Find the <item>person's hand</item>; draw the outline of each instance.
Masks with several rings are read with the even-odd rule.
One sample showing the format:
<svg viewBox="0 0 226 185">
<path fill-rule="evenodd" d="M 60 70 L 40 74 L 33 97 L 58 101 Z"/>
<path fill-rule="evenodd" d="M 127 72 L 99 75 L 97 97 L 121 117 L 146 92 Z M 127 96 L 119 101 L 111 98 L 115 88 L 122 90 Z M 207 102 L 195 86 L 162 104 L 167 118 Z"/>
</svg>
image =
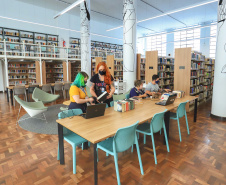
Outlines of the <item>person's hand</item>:
<svg viewBox="0 0 226 185">
<path fill-rule="evenodd" d="M 90 97 L 92 98 L 88 98 L 88 102 L 92 105 L 94 104 L 93 101 L 94 103 L 94 98 Z"/>
<path fill-rule="evenodd" d="M 147 97 L 147 94 L 146 93 L 141 96 L 143 97 Z"/>
<path fill-rule="evenodd" d="M 112 96 L 112 94 L 109 94 L 107 97 L 107 99 L 110 99 Z"/>
</svg>

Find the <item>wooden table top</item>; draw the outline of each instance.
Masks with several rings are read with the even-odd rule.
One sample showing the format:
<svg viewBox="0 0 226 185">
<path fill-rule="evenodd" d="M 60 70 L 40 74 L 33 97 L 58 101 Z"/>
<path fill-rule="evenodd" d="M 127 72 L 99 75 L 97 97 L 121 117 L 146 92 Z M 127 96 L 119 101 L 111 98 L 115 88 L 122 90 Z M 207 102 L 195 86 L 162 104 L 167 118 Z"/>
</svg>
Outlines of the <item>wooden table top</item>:
<svg viewBox="0 0 226 185">
<path fill-rule="evenodd" d="M 13 87 L 16 87 L 14 85 L 12 86 L 8 86 L 6 87 L 10 90 L 11 89 L 13 89 Z M 55 84 L 56 83 L 51 83 L 51 86 L 54 86 Z M 25 88 L 28 88 L 29 86 L 30 85 L 25 85 Z M 39 85 L 39 87 L 42 87 L 42 85 Z M 71 81 L 70 83 L 72 83 Z M 64 83 L 63 84 L 64 86 Z"/>
<path fill-rule="evenodd" d="M 139 124 L 150 120 L 156 113 L 163 112 L 165 109 L 170 110 L 175 109 L 179 104 L 188 100 L 191 101 L 196 99 L 199 97 L 191 96 L 186 96 L 180 99 L 176 99 L 174 103 L 167 106 L 155 105 L 156 101 L 152 101 L 149 99 L 145 99 L 140 103 L 135 105 L 135 109 L 125 112 L 118 112 L 114 111 L 114 107 L 106 108 L 104 116 L 88 119 L 86 119 L 80 116 L 75 116 L 57 120 L 55 121 L 58 123 L 84 138 L 92 143 L 97 143 L 115 135 L 118 129 L 124 127 L 129 126 L 133 124 L 137 121 L 139 121 Z"/>
</svg>

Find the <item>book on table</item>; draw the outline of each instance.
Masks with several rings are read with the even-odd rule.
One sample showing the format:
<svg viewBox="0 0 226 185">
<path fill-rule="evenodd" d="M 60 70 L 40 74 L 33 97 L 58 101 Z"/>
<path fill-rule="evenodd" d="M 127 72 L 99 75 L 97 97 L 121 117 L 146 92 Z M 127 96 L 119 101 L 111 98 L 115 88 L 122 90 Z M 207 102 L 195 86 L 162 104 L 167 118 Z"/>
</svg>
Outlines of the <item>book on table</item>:
<svg viewBox="0 0 226 185">
<path fill-rule="evenodd" d="M 96 99 L 100 102 L 104 102 L 107 98 L 107 97 L 109 94 L 108 95 L 107 91 L 104 92 Z"/>
</svg>

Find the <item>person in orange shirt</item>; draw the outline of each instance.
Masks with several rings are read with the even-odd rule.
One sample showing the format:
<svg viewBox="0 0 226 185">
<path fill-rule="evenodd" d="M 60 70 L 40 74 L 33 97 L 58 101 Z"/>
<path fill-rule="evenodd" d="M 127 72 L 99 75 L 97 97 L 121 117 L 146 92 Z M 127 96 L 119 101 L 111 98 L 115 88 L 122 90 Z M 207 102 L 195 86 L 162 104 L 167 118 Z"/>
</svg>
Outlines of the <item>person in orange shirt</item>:
<svg viewBox="0 0 226 185">
<path fill-rule="evenodd" d="M 76 77 L 70 88 L 69 92 L 70 98 L 71 103 L 70 104 L 68 108 L 69 109 L 80 109 L 84 112 L 82 113 L 86 113 L 87 103 L 93 104 L 94 100 L 93 98 L 89 98 L 87 94 L 86 88 L 86 84 L 89 77 L 87 73 L 83 72 L 79 72 Z"/>
</svg>

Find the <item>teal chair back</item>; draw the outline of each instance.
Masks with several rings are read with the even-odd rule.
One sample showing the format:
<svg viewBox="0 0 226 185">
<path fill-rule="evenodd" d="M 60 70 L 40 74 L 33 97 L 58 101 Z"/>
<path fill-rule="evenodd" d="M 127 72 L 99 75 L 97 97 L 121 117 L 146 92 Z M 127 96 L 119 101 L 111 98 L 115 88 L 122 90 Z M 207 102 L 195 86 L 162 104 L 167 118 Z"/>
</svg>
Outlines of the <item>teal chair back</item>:
<svg viewBox="0 0 226 185">
<path fill-rule="evenodd" d="M 111 101 L 110 104 L 111 107 L 115 106 L 114 105 L 114 101 Z"/>
<path fill-rule="evenodd" d="M 181 117 L 185 116 L 186 112 L 186 108 L 185 107 L 187 103 L 188 102 L 190 101 L 185 101 L 187 102 L 180 103 L 177 109 L 177 114 L 180 119 Z"/>
<path fill-rule="evenodd" d="M 114 137 L 113 147 L 115 148 L 116 153 L 122 152 L 128 150 L 134 143 L 135 139 L 136 129 L 138 125 L 139 121 L 136 122 L 136 123 L 130 126 L 118 129 Z"/>
<path fill-rule="evenodd" d="M 128 99 L 130 98 L 130 94 L 125 94 L 127 100 Z"/>
<path fill-rule="evenodd" d="M 113 100 L 116 101 L 126 99 L 126 95 L 125 94 L 121 94 L 119 95 L 113 95 Z"/>
<path fill-rule="evenodd" d="M 73 116 L 76 116 L 83 113 L 81 109 L 69 109 L 71 110 L 66 110 L 59 113 L 58 114 L 58 119 L 61 119 Z M 63 134 L 66 135 L 71 134 L 72 132 L 66 128 L 64 126 L 63 129 Z"/>
<path fill-rule="evenodd" d="M 155 133 L 159 132 L 163 127 L 164 117 L 164 115 L 167 110 L 167 109 L 162 112 L 155 114 L 151 121 L 150 126 L 152 125 L 153 131 Z"/>
</svg>

